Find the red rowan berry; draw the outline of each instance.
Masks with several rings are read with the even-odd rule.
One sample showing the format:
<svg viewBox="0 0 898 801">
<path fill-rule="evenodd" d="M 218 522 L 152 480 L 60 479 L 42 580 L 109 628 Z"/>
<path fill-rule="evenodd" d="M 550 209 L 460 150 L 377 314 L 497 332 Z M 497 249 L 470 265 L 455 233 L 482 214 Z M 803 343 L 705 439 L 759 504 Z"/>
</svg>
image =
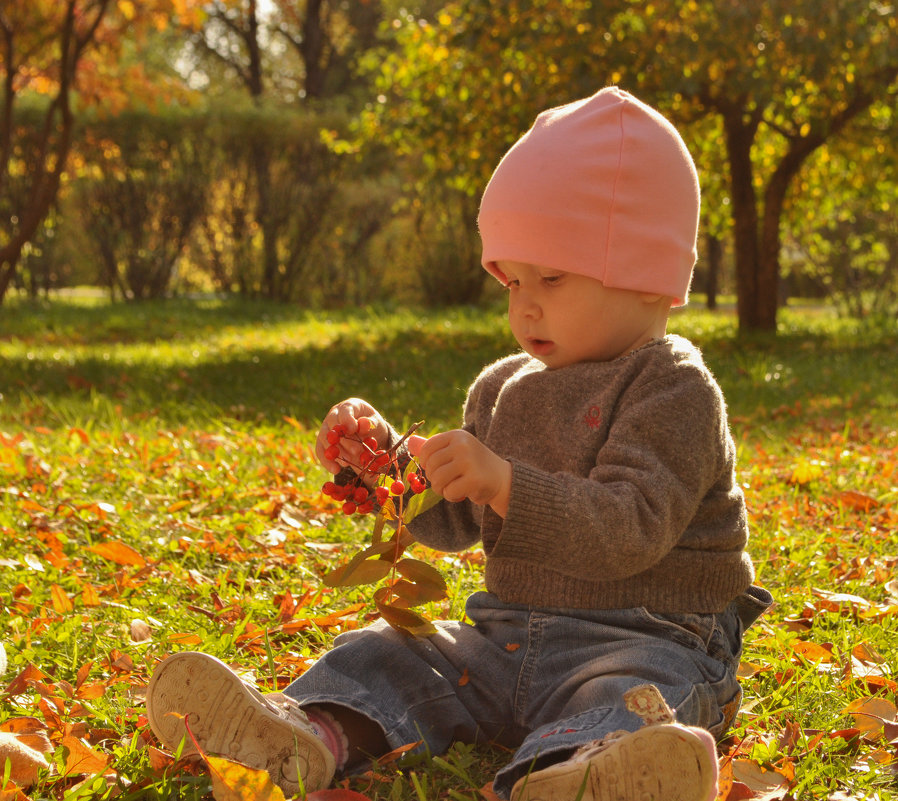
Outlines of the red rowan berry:
<svg viewBox="0 0 898 801">
<path fill-rule="evenodd" d="M 363 487 L 359 487 L 354 490 L 353 499 L 356 503 L 360 504 L 364 503 L 367 499 L 369 494 L 367 488 Z"/>
<path fill-rule="evenodd" d="M 341 437 L 346 435 L 346 428 L 343 424 L 339 424 L 334 426 L 331 430 Z"/>
<path fill-rule="evenodd" d="M 343 504 L 342 509 L 343 513 L 347 515 L 351 515 L 355 513 L 357 509 L 357 505 L 352 501 L 347 501 Z"/>
<path fill-rule="evenodd" d="M 374 502 L 371 500 L 369 500 L 364 503 L 359 505 L 357 509 L 357 514 L 364 515 L 373 512 L 374 508 Z"/>
<path fill-rule="evenodd" d="M 363 445 L 373 451 L 378 451 L 378 444 L 377 440 L 373 437 L 369 437 L 363 440 Z"/>
<path fill-rule="evenodd" d="M 376 499 L 379 504 L 383 505 L 389 497 L 390 492 L 388 488 L 383 486 L 379 486 L 374 489 Z"/>
<path fill-rule="evenodd" d="M 334 492 L 337 488 L 337 485 L 331 481 L 326 481 L 323 486 L 321 490 L 324 495 L 332 497 Z"/>
<path fill-rule="evenodd" d="M 330 445 L 324 452 L 324 457 L 330 460 L 333 461 L 340 455 L 340 447 L 337 445 Z"/>
<path fill-rule="evenodd" d="M 334 429 L 328 431 L 326 436 L 327 440 L 330 445 L 336 445 L 341 441 L 342 435 Z"/>
<path fill-rule="evenodd" d="M 391 484 L 390 491 L 393 495 L 402 495 L 405 491 L 405 486 L 402 481 L 396 480 Z"/>
</svg>

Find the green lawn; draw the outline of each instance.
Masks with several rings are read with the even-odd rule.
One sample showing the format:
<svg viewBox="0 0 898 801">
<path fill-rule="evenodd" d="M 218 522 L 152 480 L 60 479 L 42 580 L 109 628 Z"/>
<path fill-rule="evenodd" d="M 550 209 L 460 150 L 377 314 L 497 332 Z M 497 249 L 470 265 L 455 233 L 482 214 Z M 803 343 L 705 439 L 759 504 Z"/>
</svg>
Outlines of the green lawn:
<svg viewBox="0 0 898 801">
<path fill-rule="evenodd" d="M 0 308 L 0 628 L 10 663 L 0 696 L 0 729 L 30 725 L 46 737 L 53 766 L 27 798 L 211 799 L 208 776 L 202 766 L 158 752 L 144 716 L 143 690 L 155 663 L 173 650 L 199 649 L 246 668 L 264 690 L 283 687 L 341 631 L 367 622 L 369 593 L 327 590 L 319 578 L 369 537 L 371 519 L 344 518 L 318 490 L 325 477 L 310 452 L 319 420 L 333 402 L 350 395 L 363 395 L 399 427 L 424 418 L 426 431 L 457 425 L 465 390 L 483 364 L 513 348 L 501 310 L 399 311 L 385 308 L 314 313 L 278 305 L 217 301 L 122 305 L 68 301 L 40 307 L 17 303 Z M 731 798 L 896 798 L 896 732 L 898 573 L 898 333 L 806 309 L 782 312 L 780 336 L 736 340 L 733 316 L 693 310 L 677 313 L 671 327 L 698 342 L 727 396 L 753 528 L 752 551 L 761 581 L 779 603 L 750 633 L 743 667 L 746 704 L 733 735 L 721 745 L 723 773 L 737 779 Z M 504 755 L 498 750 L 459 748 L 446 757 L 417 758 L 390 764 L 351 785 L 368 797 L 389 800 L 476 799 Z M 481 579 L 478 561 L 422 551 L 448 576 L 452 597 L 428 610 L 432 617 L 460 615 L 464 597 Z"/>
</svg>

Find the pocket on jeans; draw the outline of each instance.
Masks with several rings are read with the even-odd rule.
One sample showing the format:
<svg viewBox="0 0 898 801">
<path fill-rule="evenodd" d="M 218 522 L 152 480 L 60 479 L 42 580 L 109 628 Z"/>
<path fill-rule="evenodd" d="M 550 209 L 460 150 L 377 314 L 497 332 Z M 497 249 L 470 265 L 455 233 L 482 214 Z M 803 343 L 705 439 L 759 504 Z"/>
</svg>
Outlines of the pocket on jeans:
<svg viewBox="0 0 898 801">
<path fill-rule="evenodd" d="M 651 612 L 644 607 L 638 609 L 646 631 L 665 638 L 686 647 L 707 652 L 708 646 L 714 633 L 716 623 L 715 614 L 694 614 L 690 613 L 674 614 L 663 614 Z"/>
<path fill-rule="evenodd" d="M 722 737 L 731 725 L 741 705 L 742 691 L 738 682 L 732 674 L 723 669 L 723 676 L 718 678 L 694 685 L 691 691 L 684 701 L 677 706 L 677 721 L 684 724 L 701 726 L 709 730 L 716 739 Z"/>
</svg>

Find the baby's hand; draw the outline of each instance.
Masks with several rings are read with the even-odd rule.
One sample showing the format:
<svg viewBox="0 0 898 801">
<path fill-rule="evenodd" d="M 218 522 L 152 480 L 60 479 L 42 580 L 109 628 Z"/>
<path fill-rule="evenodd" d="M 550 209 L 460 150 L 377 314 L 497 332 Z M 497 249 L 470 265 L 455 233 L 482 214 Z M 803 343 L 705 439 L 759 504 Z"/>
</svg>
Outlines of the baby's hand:
<svg viewBox="0 0 898 801">
<path fill-rule="evenodd" d="M 506 516 L 511 486 L 511 464 L 496 454 L 467 431 L 453 430 L 433 436 L 426 440 L 416 437 L 409 442 L 410 452 L 417 457 L 435 491 L 451 502 L 458 502 L 467 498 L 480 505 L 488 505 L 502 517 Z"/>
<path fill-rule="evenodd" d="M 333 474 L 337 474 L 344 466 L 350 465 L 358 472 L 361 464 L 360 457 L 365 447 L 361 440 L 372 438 L 376 441 L 378 449 L 385 447 L 389 434 L 389 427 L 381 415 L 366 401 L 356 398 L 350 398 L 332 407 L 324 418 L 316 440 L 316 456 L 323 467 Z M 343 426 L 343 436 L 333 443 L 328 440 L 328 433 L 337 426 Z"/>
</svg>

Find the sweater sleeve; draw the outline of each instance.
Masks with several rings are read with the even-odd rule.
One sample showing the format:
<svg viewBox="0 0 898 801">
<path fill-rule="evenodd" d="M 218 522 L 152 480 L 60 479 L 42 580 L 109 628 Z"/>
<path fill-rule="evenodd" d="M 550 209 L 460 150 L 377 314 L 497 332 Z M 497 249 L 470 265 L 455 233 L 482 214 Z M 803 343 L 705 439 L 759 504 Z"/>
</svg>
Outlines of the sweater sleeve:
<svg viewBox="0 0 898 801">
<path fill-rule="evenodd" d="M 409 529 L 418 541 L 431 548 L 451 552 L 465 550 L 480 541 L 482 535 L 481 528 L 485 509 L 467 500 L 451 504 L 443 500 L 411 522 Z M 462 429 L 481 439 L 486 435 L 495 399 L 508 376 L 514 372 L 524 360 L 519 354 L 501 360 L 486 367 L 470 387 L 465 403 Z"/>
<path fill-rule="evenodd" d="M 728 434 L 722 394 L 714 381 L 705 371 L 686 369 L 632 384 L 620 398 L 606 440 L 597 453 L 595 464 L 587 476 L 545 471 L 537 464 L 514 460 L 509 511 L 489 557 L 496 567 L 508 559 L 577 580 L 614 582 L 651 569 L 677 547 L 694 547 L 698 550 L 739 550 L 744 544 L 744 520 L 717 525 L 704 542 L 685 543 L 684 533 L 699 515 L 700 505 L 720 503 L 720 510 L 742 508 L 730 498 L 732 487 L 732 443 Z M 720 517 L 715 510 L 707 515 L 720 524 Z M 730 529 L 730 539 L 713 540 Z"/>
</svg>

